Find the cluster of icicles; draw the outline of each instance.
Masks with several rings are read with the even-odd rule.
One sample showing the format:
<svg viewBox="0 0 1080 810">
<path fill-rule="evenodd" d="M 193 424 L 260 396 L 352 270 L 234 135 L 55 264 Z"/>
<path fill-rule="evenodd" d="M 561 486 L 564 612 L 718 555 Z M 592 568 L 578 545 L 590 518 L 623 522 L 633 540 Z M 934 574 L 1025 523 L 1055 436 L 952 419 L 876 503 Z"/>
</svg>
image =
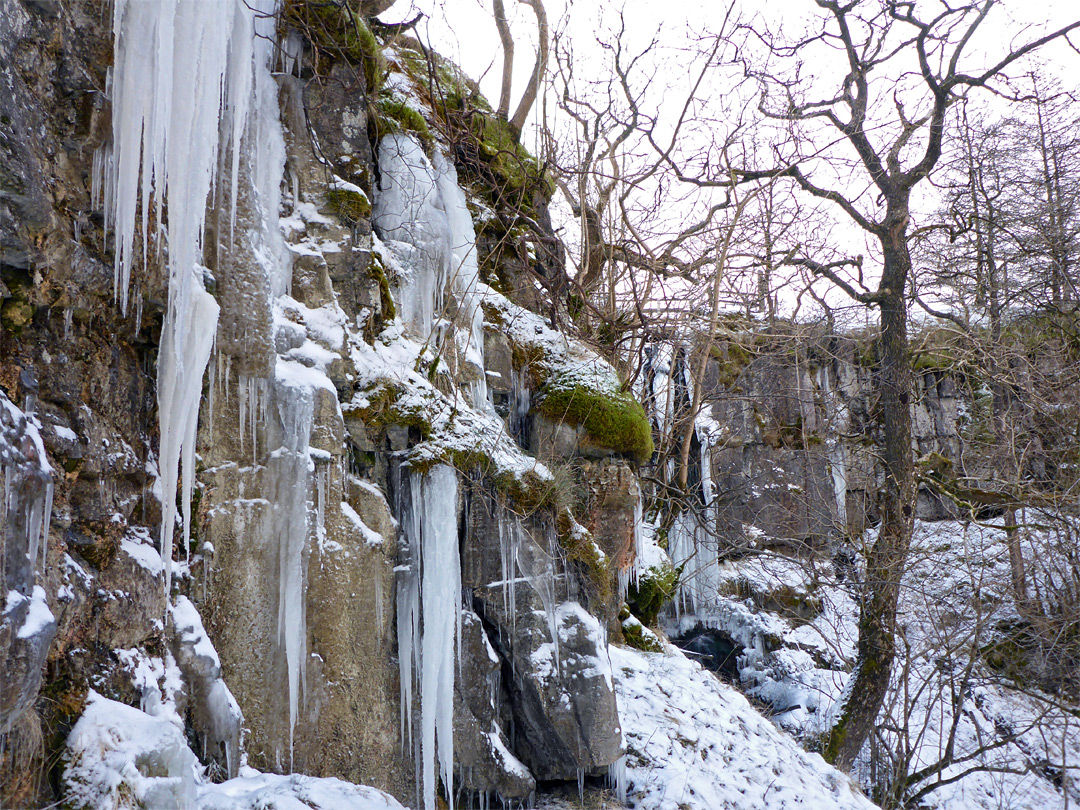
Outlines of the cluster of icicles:
<svg viewBox="0 0 1080 810">
<path fill-rule="evenodd" d="M 202 264 L 208 198 L 223 190 L 233 209 L 230 236 L 235 228 L 240 170 L 249 171 L 257 208 L 261 210 L 261 233 L 245 235 L 256 243 L 278 247 L 264 251 L 271 296 L 288 294 L 292 269 L 277 222 L 285 153 L 273 74 L 276 1 L 116 0 L 114 7 L 115 63 L 111 74 L 112 142 L 95 156 L 94 198 L 105 209 L 107 226 L 115 235 L 114 293 L 126 313 L 133 268 L 161 259 L 167 245 L 168 302 L 157 368 L 163 518 L 160 537 L 162 559 L 171 560 L 176 507 L 171 495 L 180 485 L 180 519 L 185 547 L 189 539 L 196 433 L 203 378 L 213 351 L 220 307 L 205 285 L 206 270 Z M 455 513 L 457 482 L 454 470 L 439 466 L 414 484 L 411 508 L 412 574 L 399 594 L 404 727 L 412 730 L 412 684 L 419 685 L 420 733 L 415 748 L 422 807 L 436 807 L 436 757 L 443 782 L 452 797 L 454 649 L 460 634 L 460 583 Z M 437 323 L 441 292 L 450 282 L 472 320 L 466 360 L 481 371 L 471 393 L 477 407 L 487 407 L 482 354 L 482 316 L 475 296 L 476 276 L 473 227 L 452 167 L 436 157 L 437 171 L 412 139 L 395 138 L 382 176 L 392 179 L 379 207 L 397 223 L 396 239 L 417 241 L 416 281 L 403 307 L 415 330 L 430 333 Z M 312 499 L 310 439 L 313 411 L 311 389 L 280 371 L 275 381 L 241 379 L 238 394 L 248 407 L 254 441 L 255 411 L 277 413 L 266 425 L 268 447 L 273 447 L 270 475 L 275 518 L 259 529 L 274 535 L 280 561 L 279 640 L 287 661 L 291 740 L 303 691 L 307 651 L 303 551 L 312 530 Z M 436 208 L 442 216 L 437 224 L 426 216 Z M 162 233 L 151 224 L 168 222 Z M 392 186 L 403 192 L 395 202 Z"/>
</svg>

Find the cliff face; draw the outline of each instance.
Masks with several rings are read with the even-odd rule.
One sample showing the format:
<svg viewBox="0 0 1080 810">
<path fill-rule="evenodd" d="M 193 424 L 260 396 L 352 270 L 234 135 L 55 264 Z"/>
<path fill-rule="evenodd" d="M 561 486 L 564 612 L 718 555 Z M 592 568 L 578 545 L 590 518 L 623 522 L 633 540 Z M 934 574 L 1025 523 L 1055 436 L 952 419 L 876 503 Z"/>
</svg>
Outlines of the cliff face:
<svg viewBox="0 0 1080 810">
<path fill-rule="evenodd" d="M 16 1 L 0 19 L 3 288 L 2 328 L 3 576 L 8 594 L 0 627 L 4 803 L 30 805 L 58 798 L 86 807 L 87 753 L 66 735 L 88 706 L 78 737 L 110 717 L 110 698 L 182 724 L 193 749 L 220 779 L 237 775 L 241 759 L 262 770 L 342 777 L 433 807 L 437 781 L 505 799 L 524 798 L 537 782 L 605 773 L 623 752 L 605 642 L 634 553 L 640 491 L 633 467 L 641 453 L 570 413 L 566 441 L 554 444 L 521 426 L 572 389 L 641 424 L 610 366 L 480 280 L 525 273 L 521 254 L 500 259 L 488 224 L 478 262 L 473 212 L 508 221 L 497 200 L 520 180 L 535 213 L 544 197 L 483 150 L 485 134 L 447 141 L 422 56 L 405 43 L 333 50 L 325 36 L 364 19 L 317 16 L 301 4 L 287 4 L 281 25 L 248 6 L 117 3 L 111 14 L 93 1 L 58 4 Z M 440 61 L 439 71 L 462 98 L 469 88 Z"/>
<path fill-rule="evenodd" d="M 874 389 L 872 359 L 865 355 L 870 344 L 850 337 L 811 334 L 794 339 L 781 332 L 777 334 L 761 333 L 732 341 L 708 365 L 704 386 L 709 415 L 718 428 L 707 436 L 718 526 L 728 536 L 737 537 L 745 526 L 755 526 L 770 536 L 821 546 L 830 538 L 856 537 L 877 521 L 875 508 L 882 472 L 877 456 L 882 430 Z M 912 449 L 917 459 L 935 455 L 962 469 L 962 401 L 956 377 L 946 371 L 925 371 L 915 376 Z M 926 487 L 921 488 L 916 516 L 930 521 L 955 514 L 939 496 Z"/>
<path fill-rule="evenodd" d="M 32 798 L 43 765 L 42 732 L 46 731 L 45 750 L 56 751 L 78 710 L 87 682 L 105 684 L 129 700 L 136 697 L 114 651 L 140 647 L 161 650 L 166 598 L 148 529 L 160 520 L 160 502 L 153 496 L 155 423 L 153 357 L 161 320 L 162 282 L 149 273 L 141 280 L 139 298 L 147 303 L 123 317 L 114 304 L 112 269 L 106 261 L 100 206 L 91 202 L 90 164 L 110 125 L 103 89 L 112 51 L 111 37 L 95 4 L 75 4 L 61 16 L 58 4 L 6 4 L 0 27 L 3 90 L 0 94 L 0 234 L 2 279 L 0 313 L 0 381 L 4 428 L 0 444 L 7 490 L 0 509 L 4 545 L 0 559 L 7 596 L 1 628 L 0 730 L 30 746 L 5 748 L 5 768 L 20 756 L 35 761 L 26 781 L 4 778 L 16 801 Z"/>
</svg>

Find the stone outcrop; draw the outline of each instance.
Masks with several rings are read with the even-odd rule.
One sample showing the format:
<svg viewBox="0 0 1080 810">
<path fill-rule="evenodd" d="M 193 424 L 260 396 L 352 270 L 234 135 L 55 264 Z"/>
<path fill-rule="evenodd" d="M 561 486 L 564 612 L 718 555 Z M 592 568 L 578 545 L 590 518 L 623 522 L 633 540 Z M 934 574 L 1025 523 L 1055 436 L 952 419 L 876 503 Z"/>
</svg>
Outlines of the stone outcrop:
<svg viewBox="0 0 1080 810">
<path fill-rule="evenodd" d="M 709 439 L 710 470 L 715 489 L 718 526 L 730 539 L 742 536 L 744 526 L 755 526 L 768 536 L 820 545 L 827 539 L 857 535 L 876 521 L 875 506 L 881 471 L 876 449 L 881 429 L 873 392 L 872 363 L 865 357 L 866 345 L 850 337 L 770 335 L 766 333 L 734 339 L 706 366 L 705 389 L 707 412 L 717 427 Z M 913 414 L 913 450 L 918 458 L 934 454 L 959 463 L 961 452 L 960 402 L 955 379 L 945 371 L 929 370 L 916 374 Z M 937 520 L 952 513 L 946 503 L 924 487 L 919 496 L 918 517 Z M 783 341 L 788 341 L 788 351 L 778 350 Z"/>
</svg>

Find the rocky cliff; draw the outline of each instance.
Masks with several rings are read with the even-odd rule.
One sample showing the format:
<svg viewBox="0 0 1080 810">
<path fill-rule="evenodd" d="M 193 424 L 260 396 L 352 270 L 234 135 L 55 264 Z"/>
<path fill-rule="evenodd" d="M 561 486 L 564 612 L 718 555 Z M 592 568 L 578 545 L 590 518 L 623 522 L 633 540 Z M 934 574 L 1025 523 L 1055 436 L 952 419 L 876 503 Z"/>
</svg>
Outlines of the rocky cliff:
<svg viewBox="0 0 1080 810">
<path fill-rule="evenodd" d="M 188 743 L 219 780 L 248 768 L 359 781 L 432 808 L 437 790 L 523 800 L 538 782 L 605 774 L 624 752 L 605 645 L 633 559 L 640 491 L 634 468 L 651 453 L 648 424 L 609 364 L 509 298 L 546 259 L 503 238 L 520 224 L 507 195 L 527 196 L 530 228 L 543 228 L 546 187 L 534 161 L 512 142 L 465 78 L 406 39 L 376 41 L 363 18 L 345 7 L 287 2 L 281 14 L 243 4 L 16 2 L 0 18 L 3 284 L 2 331 L 3 574 L 7 595 L 0 631 L 5 806 L 60 800 L 93 807 L 69 732 L 80 717 L 108 718 L 111 699 L 182 724 Z M 598 426 L 601 411 L 618 429 Z"/>
</svg>

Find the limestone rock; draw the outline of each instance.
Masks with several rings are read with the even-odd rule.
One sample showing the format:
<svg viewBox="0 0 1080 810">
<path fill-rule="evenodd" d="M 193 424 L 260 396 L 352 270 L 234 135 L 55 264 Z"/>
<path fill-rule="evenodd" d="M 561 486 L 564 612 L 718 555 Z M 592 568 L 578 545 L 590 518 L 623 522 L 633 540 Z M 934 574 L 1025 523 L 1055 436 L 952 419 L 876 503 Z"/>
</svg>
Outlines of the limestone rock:
<svg viewBox="0 0 1080 810">
<path fill-rule="evenodd" d="M 509 742 L 501 726 L 493 698 L 502 692 L 501 673 L 502 663 L 488 640 L 480 618 L 476 613 L 467 610 L 462 613 L 461 658 L 468 663 L 468 669 L 455 682 L 454 737 L 455 760 L 462 786 L 467 790 L 484 793 L 496 793 L 502 800 L 525 799 L 536 789 L 536 783 L 531 773 L 511 751 Z"/>
</svg>

